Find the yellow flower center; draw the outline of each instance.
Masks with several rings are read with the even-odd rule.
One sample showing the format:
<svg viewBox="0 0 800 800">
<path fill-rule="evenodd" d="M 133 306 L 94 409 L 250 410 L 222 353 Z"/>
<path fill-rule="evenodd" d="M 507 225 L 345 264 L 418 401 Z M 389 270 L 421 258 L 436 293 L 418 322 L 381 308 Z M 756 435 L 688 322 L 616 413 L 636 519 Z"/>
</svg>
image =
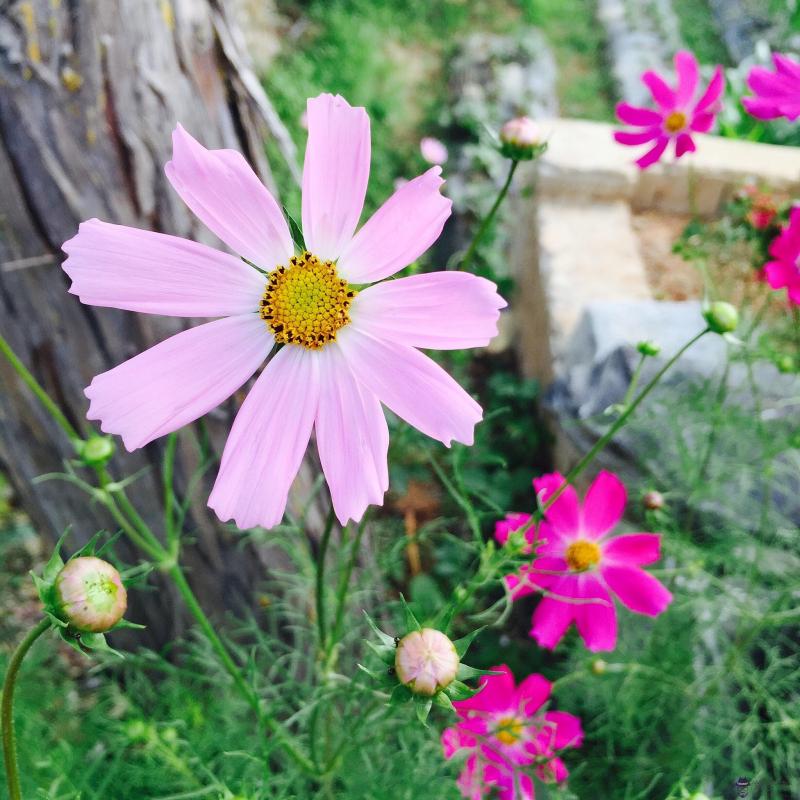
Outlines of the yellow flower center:
<svg viewBox="0 0 800 800">
<path fill-rule="evenodd" d="M 668 132 L 675 133 L 686 127 L 687 121 L 687 117 L 685 113 L 680 111 L 673 111 L 665 118 L 665 127 Z"/>
<path fill-rule="evenodd" d="M 518 741 L 522 736 L 524 727 L 522 721 L 515 717 L 504 717 L 499 720 L 494 735 L 500 742 L 506 745 L 511 745 Z"/>
<path fill-rule="evenodd" d="M 569 545 L 566 552 L 566 560 L 569 566 L 572 571 L 580 572 L 585 571 L 599 562 L 601 557 L 601 551 L 599 546 L 593 542 L 585 540 L 578 540 Z"/>
<path fill-rule="evenodd" d="M 267 285 L 260 305 L 260 314 L 273 334 L 276 341 L 281 344 L 298 344 L 310 349 L 319 349 L 336 338 L 337 331 L 350 322 L 349 308 L 356 293 L 337 273 L 335 263 L 321 260 L 307 251 L 291 258 L 288 267 L 280 266 L 269 273 Z"/>
</svg>

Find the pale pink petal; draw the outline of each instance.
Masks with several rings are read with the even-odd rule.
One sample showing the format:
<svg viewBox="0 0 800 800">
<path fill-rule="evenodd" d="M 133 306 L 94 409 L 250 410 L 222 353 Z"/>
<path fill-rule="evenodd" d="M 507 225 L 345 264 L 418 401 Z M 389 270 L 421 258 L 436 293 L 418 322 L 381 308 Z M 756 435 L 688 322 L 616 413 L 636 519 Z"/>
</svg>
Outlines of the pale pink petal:
<svg viewBox="0 0 800 800">
<path fill-rule="evenodd" d="M 320 396 L 316 422 L 316 438 L 321 463 L 328 485 L 337 517 L 344 526 L 349 519 L 359 522 L 369 504 L 381 504 L 389 483 L 387 459 L 389 436 L 386 420 L 379 401 L 374 395 L 356 381 L 337 345 L 333 343 L 321 350 L 318 356 L 320 367 Z"/>
<path fill-rule="evenodd" d="M 661 124 L 663 116 L 659 111 L 642 107 L 634 106 L 628 103 L 623 102 L 617 104 L 616 109 L 617 117 L 624 123 L 636 126 L 646 126 L 648 127 Z"/>
<path fill-rule="evenodd" d="M 63 269 L 73 281 L 69 290 L 87 304 L 169 316 L 210 317 L 236 315 L 256 311 L 265 286 L 264 277 L 240 259 L 186 239 L 91 219 L 79 225 L 79 232 L 62 246 L 69 257 L 63 262 Z"/>
<path fill-rule="evenodd" d="M 652 563 L 660 559 L 660 549 L 661 535 L 653 533 L 630 533 L 607 539 L 602 546 L 602 562 L 610 562 L 634 565 L 642 565 Z"/>
<path fill-rule="evenodd" d="M 584 735 L 580 719 L 572 714 L 560 711 L 547 711 L 544 716 L 545 721 L 550 732 L 548 745 L 550 749 L 558 751 L 570 747 L 581 747 Z"/>
<path fill-rule="evenodd" d="M 650 127 L 643 130 L 634 132 L 628 131 L 614 131 L 614 138 L 617 142 L 624 145 L 633 146 L 643 144 L 658 138 L 661 134 L 661 127 Z"/>
<path fill-rule="evenodd" d="M 294 251 L 289 229 L 278 204 L 239 152 L 232 150 L 207 150 L 179 124 L 173 134 L 173 158 L 164 168 L 170 182 L 186 204 L 202 222 L 237 254 L 268 270 L 286 262 Z"/>
<path fill-rule="evenodd" d="M 548 700 L 553 685 L 540 674 L 531 674 L 521 681 L 516 690 L 516 700 L 517 706 L 524 718 L 532 718 L 537 710 Z"/>
<path fill-rule="evenodd" d="M 319 394 L 318 353 L 296 345 L 287 345 L 280 349 L 259 377 L 239 410 L 224 449 L 218 475 L 208 503 L 222 521 L 234 520 L 240 530 L 258 526 L 269 528 L 278 524 L 283 516 L 289 490 L 305 453 L 318 407 Z"/>
<path fill-rule="evenodd" d="M 582 513 L 582 533 L 590 539 L 598 540 L 615 527 L 622 518 L 627 499 L 626 487 L 617 476 L 603 469 L 597 476 L 587 491 L 584 501 Z"/>
<path fill-rule="evenodd" d="M 654 147 L 647 152 L 635 162 L 641 169 L 645 169 L 655 163 L 660 159 L 670 140 L 668 136 L 663 136 L 658 139 Z"/>
<path fill-rule="evenodd" d="M 698 63 L 694 55 L 688 51 L 680 51 L 675 54 L 674 61 L 677 74 L 677 89 L 675 95 L 675 103 L 677 107 L 681 108 L 686 106 L 693 98 L 697 89 L 699 77 Z"/>
<path fill-rule="evenodd" d="M 670 111 L 675 107 L 676 101 L 675 92 L 671 89 L 660 75 L 649 69 L 643 74 L 641 79 L 648 88 L 657 104 L 665 111 Z"/>
<path fill-rule="evenodd" d="M 492 666 L 490 671 L 502 673 L 497 675 L 485 675 L 480 678 L 479 684 L 482 688 L 477 694 L 466 700 L 453 702 L 460 716 L 467 716 L 467 712 L 472 711 L 497 712 L 501 713 L 507 710 L 515 708 L 515 694 L 516 688 L 513 674 L 507 665 Z"/>
<path fill-rule="evenodd" d="M 91 420 L 100 420 L 103 432 L 119 434 L 128 450 L 136 449 L 199 418 L 228 398 L 248 380 L 267 356 L 274 342 L 265 325 L 255 313 L 216 320 L 179 333 L 112 369 L 95 377 L 84 393 L 91 401 L 87 416 Z"/>
<path fill-rule="evenodd" d="M 482 418 L 482 409 L 445 371 L 429 358 L 413 348 L 376 339 L 358 330 L 351 324 L 338 333 L 338 342 L 350 368 L 358 381 L 374 394 L 397 415 L 424 433 L 450 446 L 453 440 L 469 445 L 473 443 L 475 426 Z"/>
<path fill-rule="evenodd" d="M 360 292 L 353 302 L 350 313 L 357 326 L 375 337 L 415 347 L 438 349 L 459 349 L 485 346 L 496 335 L 500 309 L 506 306 L 506 302 L 498 295 L 495 283 L 468 273 L 451 271 L 420 274 L 376 284 Z"/>
<path fill-rule="evenodd" d="M 721 67 L 717 66 L 707 88 L 694 107 L 694 116 L 706 111 L 717 112 L 720 99 L 724 90 L 725 80 L 724 73 Z"/>
<path fill-rule="evenodd" d="M 588 649 L 593 652 L 613 650 L 616 646 L 617 628 L 616 608 L 606 589 L 595 575 L 585 574 L 580 576 L 578 596 L 591 602 L 584 602 L 575 605 L 575 619 L 578 631 Z"/>
<path fill-rule="evenodd" d="M 372 216 L 345 247 L 337 265 L 341 274 L 352 283 L 365 283 L 378 281 L 390 276 L 415 261 L 437 240 L 451 212 L 452 202 L 441 194 L 440 188 L 444 182 L 440 177 L 441 168 L 433 167 L 423 174 L 401 186 Z"/>
<path fill-rule="evenodd" d="M 563 476 L 558 473 L 549 473 L 534 479 L 533 483 L 541 508 L 546 506 L 545 518 L 556 534 L 567 535 L 575 534 L 580 530 L 581 522 L 581 512 L 577 494 L 575 488 L 569 484 L 551 505 L 547 505 L 550 499 L 564 482 Z"/>
<path fill-rule="evenodd" d="M 370 157 L 370 121 L 364 107 L 352 107 L 339 95 L 322 94 L 307 101 L 308 136 L 303 173 L 302 200 L 302 227 L 306 246 L 322 259 L 336 260 L 344 251 L 351 239 L 361 215 L 369 177 Z"/>
<path fill-rule="evenodd" d="M 601 565 L 601 574 L 608 586 L 619 598 L 622 603 L 632 611 L 651 616 L 657 616 L 663 612 L 672 600 L 672 595 L 661 582 L 645 571 L 637 567 L 607 563 Z"/>
<path fill-rule="evenodd" d="M 448 151 L 443 142 L 433 137 L 423 137 L 420 142 L 420 152 L 426 162 L 435 165 L 443 165 L 448 159 Z"/>
<path fill-rule="evenodd" d="M 679 158 L 687 152 L 694 152 L 696 148 L 694 141 L 690 134 L 686 133 L 682 133 L 677 136 L 675 144 L 675 153 L 677 158 Z"/>
</svg>

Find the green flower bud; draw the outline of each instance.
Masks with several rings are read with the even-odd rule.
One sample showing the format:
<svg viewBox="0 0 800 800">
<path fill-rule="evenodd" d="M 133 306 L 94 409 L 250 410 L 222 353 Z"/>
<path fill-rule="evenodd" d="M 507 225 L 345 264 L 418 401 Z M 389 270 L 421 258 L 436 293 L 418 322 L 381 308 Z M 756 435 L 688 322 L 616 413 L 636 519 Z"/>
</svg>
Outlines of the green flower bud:
<svg viewBox="0 0 800 800">
<path fill-rule="evenodd" d="M 738 312 L 734 306 L 729 303 L 722 301 L 715 301 L 708 306 L 703 312 L 703 316 L 711 331 L 720 334 L 731 333 L 736 330 L 739 322 L 739 317 Z"/>
<path fill-rule="evenodd" d="M 596 675 L 603 675 L 607 670 L 607 666 L 608 666 L 606 661 L 598 658 L 592 661 L 591 666 L 591 671 Z"/>
<path fill-rule="evenodd" d="M 93 435 L 81 443 L 79 454 L 82 461 L 88 466 L 103 466 L 110 460 L 115 451 L 115 445 L 113 439 L 109 436 L 99 436 Z"/>
<path fill-rule="evenodd" d="M 791 355 L 785 354 L 777 359 L 776 365 L 780 372 L 785 373 L 792 373 L 796 371 L 796 365 L 795 361 Z"/>
<path fill-rule="evenodd" d="M 413 631 L 401 639 L 397 646 L 395 660 L 395 671 L 400 682 L 406 686 L 415 694 L 426 696 L 432 696 L 452 683 L 455 679 L 458 671 L 460 660 L 453 642 L 442 632 L 428 627 L 418 631 Z"/>
<path fill-rule="evenodd" d="M 93 556 L 82 556 L 70 560 L 56 576 L 54 588 L 58 616 L 79 632 L 103 633 L 111 629 L 123 618 L 127 605 L 127 593 L 118 571 L 108 562 Z"/>
<path fill-rule="evenodd" d="M 653 357 L 657 356 L 661 351 L 660 345 L 648 340 L 640 341 L 636 346 L 639 353 L 644 356 Z"/>
<path fill-rule="evenodd" d="M 500 150 L 505 157 L 515 160 L 531 160 L 542 154 L 546 148 L 546 143 L 542 141 L 541 133 L 538 127 L 530 118 L 524 116 L 509 120 L 502 127 L 499 134 L 501 145 Z"/>
</svg>

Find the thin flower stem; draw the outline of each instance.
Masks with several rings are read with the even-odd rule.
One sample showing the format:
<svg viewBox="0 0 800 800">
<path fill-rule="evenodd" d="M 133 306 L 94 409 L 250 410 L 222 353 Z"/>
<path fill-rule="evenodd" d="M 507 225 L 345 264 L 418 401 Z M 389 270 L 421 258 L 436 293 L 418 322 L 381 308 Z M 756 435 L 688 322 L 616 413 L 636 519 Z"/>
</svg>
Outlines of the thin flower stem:
<svg viewBox="0 0 800 800">
<path fill-rule="evenodd" d="M 346 567 L 341 573 L 337 594 L 332 637 L 328 645 L 328 655 L 329 667 L 335 645 L 341 640 L 348 591 L 352 572 L 359 553 L 360 544 L 366 525 L 367 520 L 366 515 L 359 524 L 351 546 L 350 555 Z"/>
<path fill-rule="evenodd" d="M 74 447 L 81 441 L 82 436 L 69 421 L 63 413 L 18 357 L 4 337 L 0 333 L 0 351 L 6 358 L 21 379 L 36 396 L 54 420 L 66 434 Z"/>
<path fill-rule="evenodd" d="M 277 737 L 286 753 L 305 771 L 310 774 L 317 774 L 317 769 L 292 741 L 288 733 L 281 724 L 265 711 L 257 693 L 245 679 L 240 669 L 236 664 L 201 606 L 189 584 L 181 567 L 176 563 L 169 569 L 168 573 L 178 589 L 187 607 L 195 618 L 209 643 L 233 681 L 242 696 L 255 712 L 259 720 L 271 733 Z"/>
<path fill-rule="evenodd" d="M 626 394 L 621 404 L 623 408 L 628 406 L 638 385 L 642 370 L 647 357 L 645 354 L 642 353 L 633 374 Z"/>
<path fill-rule="evenodd" d="M 2 702 L 0 712 L 0 724 L 2 728 L 2 742 L 4 759 L 9 796 L 9 800 L 22 800 L 17 760 L 13 713 L 13 699 L 16 681 L 22 662 L 33 644 L 39 637 L 51 627 L 51 620 L 45 616 L 34 628 L 30 630 L 14 652 L 8 665 L 3 686 Z"/>
<path fill-rule="evenodd" d="M 480 226 L 459 265 L 459 269 L 466 270 L 471 263 L 478 246 L 483 239 L 495 217 L 499 208 L 507 194 L 515 172 L 520 162 L 512 159 L 507 177 L 492 207 Z"/>
<path fill-rule="evenodd" d="M 325 652 L 326 643 L 325 588 L 324 578 L 325 574 L 325 563 L 334 521 L 334 512 L 332 507 L 328 515 L 320 543 L 316 566 L 316 608 L 317 626 L 320 652 Z"/>
<path fill-rule="evenodd" d="M 174 481 L 174 468 L 177 444 L 177 432 L 168 435 L 164 457 L 163 469 L 164 523 L 168 547 L 171 553 L 177 554 L 180 534 L 175 525 L 174 508 L 175 504 Z"/>
<path fill-rule="evenodd" d="M 692 345 L 708 333 L 709 329 L 705 328 L 682 346 L 661 368 L 633 401 L 628 405 L 609 429 L 598 440 L 592 447 L 567 474 L 564 480 L 543 505 L 535 511 L 528 522 L 518 530 L 523 534 L 534 525 L 542 520 L 546 512 L 556 501 L 561 495 L 580 475 L 613 438 L 624 425 L 633 413 L 660 381 L 666 373 Z"/>
</svg>

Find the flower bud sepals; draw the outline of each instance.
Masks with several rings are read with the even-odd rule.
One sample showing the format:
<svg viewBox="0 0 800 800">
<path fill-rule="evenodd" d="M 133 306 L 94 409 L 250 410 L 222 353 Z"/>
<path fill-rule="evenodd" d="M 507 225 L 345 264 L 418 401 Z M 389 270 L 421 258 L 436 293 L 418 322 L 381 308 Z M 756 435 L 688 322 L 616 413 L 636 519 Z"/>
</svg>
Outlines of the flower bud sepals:
<svg viewBox="0 0 800 800">
<path fill-rule="evenodd" d="M 433 704 L 454 713 L 453 701 L 465 700 L 475 695 L 482 687 L 469 687 L 463 680 L 494 673 L 468 666 L 461 661 L 472 642 L 482 629 L 478 629 L 455 641 L 451 640 L 445 631 L 437 627 L 421 625 L 406 602 L 402 597 L 407 631 L 401 636 L 393 636 L 381 630 L 365 611 L 365 617 L 379 643 L 367 640 L 367 644 L 387 668 L 378 673 L 362 665 L 358 666 L 382 685 L 389 694 L 389 706 L 413 702 L 419 721 L 427 725 L 427 719 Z"/>
<path fill-rule="evenodd" d="M 88 650 L 103 651 L 122 657 L 121 653 L 112 649 L 105 640 L 105 633 L 120 628 L 144 628 L 122 618 L 127 605 L 127 593 L 119 573 L 111 564 L 96 556 L 103 548 L 97 548 L 99 533 L 64 563 L 60 553 L 67 531 L 58 542 L 41 575 L 32 574 L 45 614 L 62 639 L 76 651 L 86 655 Z"/>
</svg>

